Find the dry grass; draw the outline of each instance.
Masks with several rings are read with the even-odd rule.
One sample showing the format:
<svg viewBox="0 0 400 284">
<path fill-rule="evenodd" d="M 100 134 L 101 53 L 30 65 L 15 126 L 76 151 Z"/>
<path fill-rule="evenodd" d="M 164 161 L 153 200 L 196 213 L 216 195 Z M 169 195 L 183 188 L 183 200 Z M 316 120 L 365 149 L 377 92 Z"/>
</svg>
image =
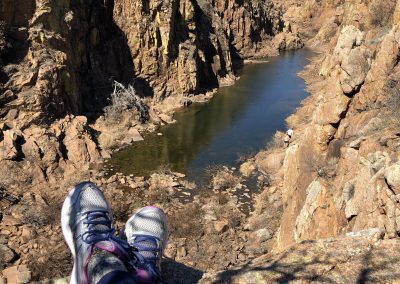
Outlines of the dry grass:
<svg viewBox="0 0 400 284">
<path fill-rule="evenodd" d="M 388 108 L 388 115 L 390 118 L 390 123 L 396 127 L 400 126 L 400 111 L 399 113 L 400 105 L 400 87 L 398 83 L 394 80 L 389 80 L 385 87 L 385 92 L 387 95 L 387 99 L 386 104 Z"/>
<path fill-rule="evenodd" d="M 285 135 L 283 132 L 279 131 L 277 131 L 274 135 L 272 139 L 272 140 L 267 143 L 267 150 L 273 150 L 277 149 L 285 147 L 284 146 L 284 139 Z"/>
<path fill-rule="evenodd" d="M 240 181 L 239 177 L 234 175 L 230 170 L 225 167 L 221 168 L 223 169 L 217 170 L 213 175 L 212 173 L 211 184 L 212 188 L 219 190 L 224 190 L 226 189 L 235 187 Z"/>
<path fill-rule="evenodd" d="M 228 203 L 229 201 L 229 197 L 226 193 L 222 192 L 218 192 L 218 193 L 214 195 L 215 198 L 218 205 L 224 205 Z"/>
<path fill-rule="evenodd" d="M 29 255 L 28 266 L 32 274 L 32 280 L 47 279 L 51 279 L 63 277 L 70 274 L 72 269 L 71 253 L 63 242 L 55 247 L 50 247 L 45 248 L 46 252 L 43 256 L 33 255 Z"/>
<path fill-rule="evenodd" d="M 303 106 L 302 107 L 298 109 L 292 114 L 288 117 L 286 119 L 287 128 L 294 129 L 298 128 L 307 124 L 311 122 L 311 116 L 312 112 L 309 107 Z"/>
<path fill-rule="evenodd" d="M 113 217 L 115 221 L 126 222 L 130 217 L 133 211 L 131 208 L 130 204 L 120 202 L 117 206 L 113 206 Z"/>
<path fill-rule="evenodd" d="M 172 212 L 172 214 L 168 216 L 168 220 L 170 231 L 171 238 L 198 238 L 202 235 L 203 231 L 203 226 L 199 218 L 205 214 L 197 203 L 193 203 L 185 205 L 182 209 Z"/>
<path fill-rule="evenodd" d="M 308 166 L 310 172 L 314 172 L 317 176 L 326 180 L 332 179 L 336 176 L 338 163 L 338 158 L 334 157 L 329 158 L 321 160 L 317 158 L 310 159 L 306 162 L 307 168 Z"/>
<path fill-rule="evenodd" d="M 369 134 L 368 135 L 377 133 L 380 130 L 387 128 L 391 128 L 398 129 L 400 126 L 400 111 L 399 113 L 400 105 L 400 85 L 396 79 L 398 71 L 397 72 L 393 72 L 392 76 L 396 78 L 389 78 L 386 83 L 384 87 L 385 100 L 383 101 L 384 107 L 381 112 L 379 117 L 381 120 L 379 124 L 375 125 L 365 134 Z"/>
</svg>

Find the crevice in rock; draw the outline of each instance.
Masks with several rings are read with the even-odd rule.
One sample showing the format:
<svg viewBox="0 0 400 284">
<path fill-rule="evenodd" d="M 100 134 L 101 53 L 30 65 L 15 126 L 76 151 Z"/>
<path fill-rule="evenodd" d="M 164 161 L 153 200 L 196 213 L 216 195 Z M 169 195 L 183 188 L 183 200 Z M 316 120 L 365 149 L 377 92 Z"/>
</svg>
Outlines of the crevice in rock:
<svg viewBox="0 0 400 284">
<path fill-rule="evenodd" d="M 68 160 L 68 151 L 64 143 L 63 142 L 64 138 L 65 140 L 65 133 L 61 133 L 59 137 L 58 138 L 60 152 L 64 161 Z M 96 140 L 97 142 L 97 139 Z"/>
<path fill-rule="evenodd" d="M 23 161 L 25 157 L 25 155 L 22 150 L 22 145 L 26 142 L 24 138 L 24 137 L 18 135 L 16 140 L 15 141 L 15 148 L 17 152 L 17 154 L 15 158 L 12 160 L 19 162 Z"/>
</svg>

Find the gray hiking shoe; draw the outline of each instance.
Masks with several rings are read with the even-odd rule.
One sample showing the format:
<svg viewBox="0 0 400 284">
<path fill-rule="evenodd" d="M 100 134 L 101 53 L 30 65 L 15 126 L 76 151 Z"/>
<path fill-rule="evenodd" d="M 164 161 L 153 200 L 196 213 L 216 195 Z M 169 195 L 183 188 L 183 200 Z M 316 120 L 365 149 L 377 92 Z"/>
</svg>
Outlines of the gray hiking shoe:
<svg viewBox="0 0 400 284">
<path fill-rule="evenodd" d="M 62 229 L 65 240 L 69 247 L 73 256 L 74 263 L 70 282 L 76 284 L 85 283 L 89 283 L 87 267 L 90 259 L 95 249 L 109 252 L 115 255 L 120 259 L 127 263 L 130 261 L 131 257 L 129 253 L 131 249 L 128 244 L 115 236 L 115 230 L 112 224 L 113 220 L 111 211 L 103 194 L 94 183 L 84 182 L 74 186 L 65 200 L 62 207 L 61 218 Z"/>
<path fill-rule="evenodd" d="M 136 252 L 142 256 L 142 258 L 136 266 L 137 268 L 137 277 L 140 283 L 156 283 L 161 282 L 160 267 L 161 259 L 165 248 L 167 244 L 168 234 L 167 222 L 165 214 L 160 208 L 152 206 L 146 206 L 137 211 L 126 223 L 124 232 L 130 246 L 137 250 Z"/>
</svg>

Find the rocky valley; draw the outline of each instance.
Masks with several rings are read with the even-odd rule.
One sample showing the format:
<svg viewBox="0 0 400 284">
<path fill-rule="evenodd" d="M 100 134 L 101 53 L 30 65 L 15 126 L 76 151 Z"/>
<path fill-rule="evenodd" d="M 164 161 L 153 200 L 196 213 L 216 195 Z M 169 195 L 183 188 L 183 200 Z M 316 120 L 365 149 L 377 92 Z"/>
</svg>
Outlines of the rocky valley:
<svg viewBox="0 0 400 284">
<path fill-rule="evenodd" d="M 283 1 L 179 0 L 158 1 L 116 0 L 56 0 L 0 0 L 0 258 L 0 282 L 12 283 L 65 281 L 71 269 L 71 257 L 62 237 L 59 212 L 69 187 L 78 181 L 92 180 L 102 188 L 115 212 L 116 226 L 119 230 L 133 211 L 146 204 L 156 204 L 163 208 L 168 216 L 171 233 L 163 267 L 166 283 L 250 283 L 321 282 L 354 283 L 375 282 L 392 283 L 398 281 L 400 217 L 400 90 L 400 68 L 400 2 L 393 0 L 287 0 Z M 294 134 L 287 149 L 283 144 L 283 133 L 277 132 L 265 149 L 243 162 L 238 171 L 225 166 L 211 172 L 206 188 L 200 190 L 182 174 L 164 168 L 148 177 L 107 173 L 102 162 L 115 151 L 142 138 L 142 134 L 174 121 L 173 114 L 176 109 L 209 100 L 218 87 L 234 84 L 245 62 L 278 55 L 282 51 L 301 48 L 305 45 L 317 53 L 300 75 L 305 81 L 310 95 L 286 121 Z M 247 194 L 255 186 L 250 213 L 241 211 L 238 194 Z"/>
</svg>

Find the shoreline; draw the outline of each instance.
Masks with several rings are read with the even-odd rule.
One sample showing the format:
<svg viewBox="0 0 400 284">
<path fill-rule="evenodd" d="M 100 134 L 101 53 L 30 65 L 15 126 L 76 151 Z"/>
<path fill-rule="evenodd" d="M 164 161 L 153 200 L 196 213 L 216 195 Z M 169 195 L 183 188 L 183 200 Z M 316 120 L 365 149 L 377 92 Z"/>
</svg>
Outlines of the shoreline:
<svg viewBox="0 0 400 284">
<path fill-rule="evenodd" d="M 169 121 L 165 121 L 161 119 L 161 124 L 155 124 L 153 123 L 142 125 L 139 130 L 140 133 L 143 138 L 148 133 L 152 133 L 156 132 L 160 129 L 165 125 L 177 123 L 174 118 L 174 114 L 178 111 L 186 108 L 190 108 L 192 104 L 205 104 L 210 102 L 218 92 L 219 88 L 233 86 L 240 77 L 241 76 L 236 76 L 233 78 L 228 78 L 229 80 L 224 81 L 219 87 L 204 93 L 188 96 L 182 96 L 190 100 L 190 104 L 186 106 L 180 103 L 171 105 L 168 106 L 168 110 L 167 115 L 172 119 Z M 243 67 L 236 72 L 241 72 L 245 65 L 258 64 L 266 64 L 270 61 L 254 55 L 253 58 L 255 59 L 243 59 Z M 133 141 L 129 144 L 121 145 L 117 145 L 116 149 L 111 150 L 110 155 L 111 155 L 125 148 L 133 145 L 136 141 Z M 166 105 L 165 100 L 160 102 L 150 106 L 152 107 L 161 109 Z M 281 54 L 265 57 L 267 58 L 281 56 Z M 308 47 L 302 47 L 305 48 L 312 49 Z M 292 51 L 296 53 L 296 50 Z M 93 124 L 92 127 L 96 124 Z"/>
</svg>

